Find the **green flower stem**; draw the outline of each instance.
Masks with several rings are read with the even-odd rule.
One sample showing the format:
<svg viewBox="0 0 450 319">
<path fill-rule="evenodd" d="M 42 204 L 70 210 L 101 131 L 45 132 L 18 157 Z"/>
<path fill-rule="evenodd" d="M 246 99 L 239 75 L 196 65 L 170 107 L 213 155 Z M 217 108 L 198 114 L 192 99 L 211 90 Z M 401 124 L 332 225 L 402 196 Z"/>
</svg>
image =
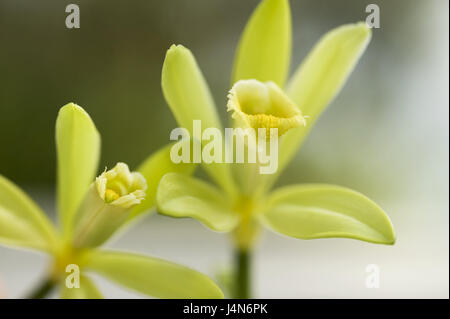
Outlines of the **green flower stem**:
<svg viewBox="0 0 450 319">
<path fill-rule="evenodd" d="M 56 286 L 56 282 L 55 281 L 50 279 L 46 279 L 41 282 L 27 297 L 26 295 L 26 299 L 42 299 L 46 297 L 55 287 Z"/>
<path fill-rule="evenodd" d="M 236 282 L 234 288 L 235 286 L 235 294 L 234 299 L 247 299 L 251 298 L 251 274 L 250 270 L 251 264 L 251 255 L 249 251 L 241 248 L 237 248 L 235 253 L 236 267 L 235 278 Z"/>
</svg>

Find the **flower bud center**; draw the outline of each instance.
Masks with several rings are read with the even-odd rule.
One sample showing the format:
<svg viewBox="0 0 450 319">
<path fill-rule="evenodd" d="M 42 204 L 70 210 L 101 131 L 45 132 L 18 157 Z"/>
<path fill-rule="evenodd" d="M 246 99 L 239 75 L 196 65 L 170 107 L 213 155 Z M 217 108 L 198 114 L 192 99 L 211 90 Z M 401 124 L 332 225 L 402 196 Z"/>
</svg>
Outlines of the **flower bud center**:
<svg viewBox="0 0 450 319">
<path fill-rule="evenodd" d="M 111 189 L 106 189 L 105 194 L 105 201 L 106 203 L 110 203 L 119 198 L 120 197 L 118 193 Z"/>
</svg>

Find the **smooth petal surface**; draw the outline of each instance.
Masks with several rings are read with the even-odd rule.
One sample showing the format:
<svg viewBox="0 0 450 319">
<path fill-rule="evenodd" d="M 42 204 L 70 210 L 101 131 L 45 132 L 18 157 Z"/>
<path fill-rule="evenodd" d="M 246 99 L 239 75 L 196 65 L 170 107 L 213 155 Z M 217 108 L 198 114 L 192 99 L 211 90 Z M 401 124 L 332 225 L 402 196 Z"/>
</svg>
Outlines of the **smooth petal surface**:
<svg viewBox="0 0 450 319">
<path fill-rule="evenodd" d="M 45 214 L 21 189 L 5 178 L 0 175 L 0 243 L 15 246 L 20 246 L 42 250 L 48 252 L 52 252 L 55 243 L 57 239 L 56 233 L 51 223 Z"/>
<path fill-rule="evenodd" d="M 62 299 L 104 299 L 101 293 L 98 289 L 96 285 L 85 275 L 80 275 L 80 288 L 70 288 L 66 287 L 65 282 L 62 283 L 61 296 Z"/>
<path fill-rule="evenodd" d="M 189 175 L 193 173 L 196 167 L 196 164 L 186 163 L 180 163 L 176 164 L 171 161 L 170 155 L 171 149 L 174 144 L 173 143 L 165 146 L 156 152 L 152 154 L 139 166 L 138 171 L 144 176 L 147 181 L 146 197 L 142 203 L 134 208 L 131 214 L 130 219 L 134 218 L 144 212 L 149 210 L 156 205 L 156 195 L 157 187 L 162 177 L 169 172 L 174 172 Z"/>
<path fill-rule="evenodd" d="M 232 79 L 232 84 L 240 80 L 255 79 L 263 82 L 270 81 L 275 82 L 278 86 L 283 87 L 289 69 L 291 50 L 291 23 L 290 8 L 288 0 L 264 0 L 258 6 L 250 18 L 245 28 L 240 41 L 235 58 Z"/>
<path fill-rule="evenodd" d="M 327 33 L 317 44 L 303 62 L 290 81 L 287 88 L 287 93 L 300 109 L 307 120 L 306 126 L 290 130 L 280 139 L 279 154 L 279 164 L 278 175 L 296 153 L 302 142 L 319 116 L 325 108 L 339 92 L 371 39 L 371 30 L 363 23 L 340 26 Z M 273 180 L 274 175 L 268 178 Z"/>
<path fill-rule="evenodd" d="M 157 206 L 158 212 L 174 217 L 191 217 L 200 221 L 213 230 L 218 231 L 229 231 L 235 227 L 239 218 L 233 213 L 230 201 L 224 193 L 212 185 L 195 178 L 184 175 L 173 173 L 169 173 L 162 178 L 157 191 Z"/>
<path fill-rule="evenodd" d="M 167 52 L 162 71 L 162 89 L 166 100 L 173 114 L 179 125 L 187 129 L 193 138 L 202 139 L 193 135 L 193 120 L 201 120 L 202 130 L 212 127 L 222 129 L 215 105 L 206 82 L 200 70 L 194 57 L 190 51 L 181 45 L 172 45 Z M 216 182 L 228 191 L 232 191 L 233 185 L 232 177 L 227 164 L 218 164 L 212 163 L 204 166 L 209 174 L 213 177 Z"/>
<path fill-rule="evenodd" d="M 100 153 L 100 136 L 93 122 L 88 114 L 80 107 L 71 102 L 60 109 L 56 123 L 56 140 L 58 163 L 58 200 L 59 216 L 63 227 L 64 235 L 69 236 L 72 230 L 71 225 L 73 217 L 83 197 L 89 186 L 95 179 Z"/>
<path fill-rule="evenodd" d="M 122 285 L 135 290 L 141 293 L 160 298 L 223 298 L 223 293 L 211 279 L 205 275 L 192 269 L 170 262 L 161 259 L 133 254 L 115 252 L 95 251 L 90 257 L 88 267 L 92 270 Z"/>
<path fill-rule="evenodd" d="M 395 238 L 393 227 L 386 213 L 370 199 L 359 193 L 343 187 L 328 185 L 296 185 L 282 188 L 273 192 L 268 200 L 268 209 L 261 217 L 263 222 L 272 229 L 288 236 L 305 239 L 336 237 L 343 237 L 383 244 L 394 244 Z"/>
</svg>

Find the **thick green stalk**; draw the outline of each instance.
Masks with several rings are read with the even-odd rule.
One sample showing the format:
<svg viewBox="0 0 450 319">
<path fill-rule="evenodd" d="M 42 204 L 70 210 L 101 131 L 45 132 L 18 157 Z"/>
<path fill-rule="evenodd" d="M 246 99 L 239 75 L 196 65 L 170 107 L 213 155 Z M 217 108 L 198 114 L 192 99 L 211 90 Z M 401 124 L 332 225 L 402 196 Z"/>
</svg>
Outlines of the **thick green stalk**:
<svg viewBox="0 0 450 319">
<path fill-rule="evenodd" d="M 235 293 L 234 298 L 239 299 L 247 299 L 251 298 L 251 256 L 249 250 L 246 250 L 237 248 L 235 254 L 236 267 L 235 272 L 235 279 L 236 281 L 234 286 L 235 288 Z"/>
</svg>

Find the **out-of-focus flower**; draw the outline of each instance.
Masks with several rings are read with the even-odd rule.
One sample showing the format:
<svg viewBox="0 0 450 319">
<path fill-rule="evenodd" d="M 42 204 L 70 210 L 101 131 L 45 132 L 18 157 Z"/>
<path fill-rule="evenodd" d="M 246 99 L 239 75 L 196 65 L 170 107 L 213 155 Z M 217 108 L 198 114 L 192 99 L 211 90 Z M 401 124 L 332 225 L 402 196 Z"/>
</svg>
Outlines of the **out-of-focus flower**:
<svg viewBox="0 0 450 319">
<path fill-rule="evenodd" d="M 211 279 L 195 270 L 157 258 L 128 253 L 102 250 L 98 248 L 128 221 L 153 206 L 157 184 L 162 176 L 168 172 L 191 173 L 192 167 L 186 164 L 174 165 L 170 160 L 170 147 L 166 147 L 149 157 L 139 168 L 140 173 L 130 171 L 126 164 L 120 162 L 111 170 L 105 171 L 95 178 L 100 152 L 100 136 L 90 117 L 81 107 L 71 103 L 61 108 L 56 123 L 56 138 L 58 161 L 58 209 L 62 230 L 58 231 L 38 206 L 19 188 L 0 174 L 0 244 L 22 247 L 42 251 L 50 255 L 52 260 L 48 273 L 48 278 L 32 297 L 42 298 L 49 290 L 57 285 L 61 286 L 61 297 L 66 298 L 102 298 L 101 294 L 89 277 L 87 272 L 94 271 L 122 285 L 148 295 L 165 298 L 220 298 L 224 295 Z M 67 285 L 68 270 L 80 270 L 79 287 Z"/>
</svg>

